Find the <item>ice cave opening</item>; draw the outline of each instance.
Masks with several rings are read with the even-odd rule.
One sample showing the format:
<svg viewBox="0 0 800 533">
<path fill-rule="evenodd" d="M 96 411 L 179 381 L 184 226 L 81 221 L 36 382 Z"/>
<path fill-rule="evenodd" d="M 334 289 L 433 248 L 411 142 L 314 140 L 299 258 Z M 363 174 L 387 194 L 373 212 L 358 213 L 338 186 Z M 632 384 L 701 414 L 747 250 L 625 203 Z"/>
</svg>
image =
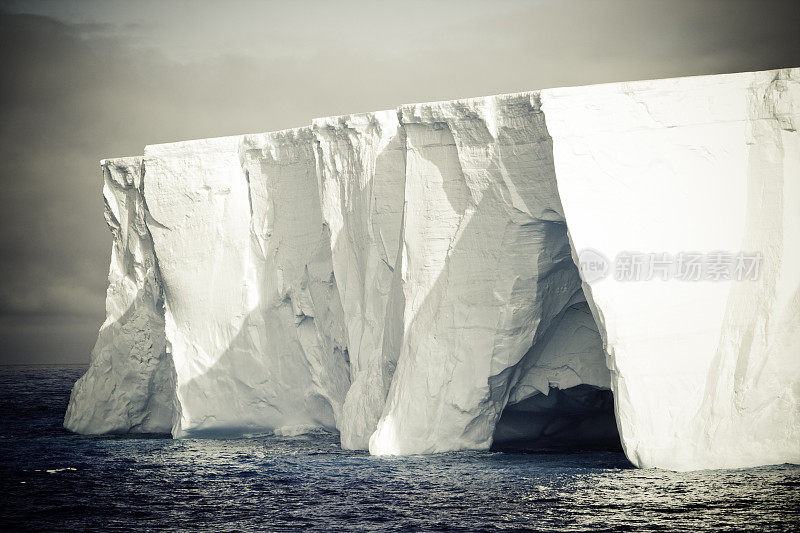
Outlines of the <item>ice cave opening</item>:
<svg viewBox="0 0 800 533">
<path fill-rule="evenodd" d="M 600 334 L 582 291 L 577 302 L 571 302 L 551 325 L 544 337 L 533 345 L 522 360 L 521 377 L 511 391 L 508 402 L 495 427 L 492 449 L 500 451 L 535 451 L 622 450 L 614 408 L 614 398 L 610 386 L 610 372 L 606 364 Z"/>
<path fill-rule="evenodd" d="M 535 451 L 622 450 L 614 412 L 613 395 L 610 390 L 583 384 L 563 390 L 552 387 L 547 395 L 540 393 L 518 403 L 505 408 L 495 428 L 493 449 L 507 451 Z"/>
</svg>

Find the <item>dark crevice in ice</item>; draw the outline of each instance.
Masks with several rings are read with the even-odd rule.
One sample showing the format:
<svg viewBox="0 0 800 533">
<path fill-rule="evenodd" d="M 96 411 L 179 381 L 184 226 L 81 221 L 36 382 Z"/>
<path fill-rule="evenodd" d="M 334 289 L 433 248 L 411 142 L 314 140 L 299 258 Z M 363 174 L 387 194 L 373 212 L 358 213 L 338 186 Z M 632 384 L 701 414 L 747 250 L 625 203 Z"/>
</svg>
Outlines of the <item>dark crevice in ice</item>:
<svg viewBox="0 0 800 533">
<path fill-rule="evenodd" d="M 551 388 L 548 395 L 538 394 L 520 402 L 506 407 L 496 425 L 492 449 L 498 451 L 566 451 L 599 450 L 622 451 L 615 417 L 612 391 L 587 385 L 579 385 L 565 390 Z"/>
</svg>

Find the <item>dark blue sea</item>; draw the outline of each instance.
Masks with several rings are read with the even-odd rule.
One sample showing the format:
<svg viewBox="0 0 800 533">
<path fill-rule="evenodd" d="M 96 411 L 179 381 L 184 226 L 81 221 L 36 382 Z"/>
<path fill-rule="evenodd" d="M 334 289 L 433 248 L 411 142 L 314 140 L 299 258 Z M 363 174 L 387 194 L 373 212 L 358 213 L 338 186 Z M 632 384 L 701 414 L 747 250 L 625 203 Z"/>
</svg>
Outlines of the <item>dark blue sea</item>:
<svg viewBox="0 0 800 533">
<path fill-rule="evenodd" d="M 621 453 L 609 452 L 516 454 L 492 452 L 466 452 L 399 458 L 376 458 L 363 453 L 340 450 L 336 436 L 322 433 L 291 438 L 265 437 L 231 440 L 173 440 L 161 437 L 88 437 L 69 434 L 61 426 L 73 382 L 83 373 L 83 368 L 45 367 L 0 367 L 0 530 L 211 530 L 215 531 L 278 530 L 496 531 L 507 530 L 559 531 L 797 531 L 800 524 L 800 467 L 787 465 L 741 470 L 683 473 L 633 469 Z"/>
</svg>

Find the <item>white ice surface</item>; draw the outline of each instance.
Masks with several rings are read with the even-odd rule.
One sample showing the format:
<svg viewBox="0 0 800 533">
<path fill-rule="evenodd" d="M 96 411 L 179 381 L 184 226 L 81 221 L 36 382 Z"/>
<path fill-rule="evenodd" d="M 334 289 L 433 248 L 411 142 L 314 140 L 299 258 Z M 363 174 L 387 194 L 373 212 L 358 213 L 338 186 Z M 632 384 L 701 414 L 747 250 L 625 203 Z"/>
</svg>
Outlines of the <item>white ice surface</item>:
<svg viewBox="0 0 800 533">
<path fill-rule="evenodd" d="M 349 382 L 343 351 L 344 341 L 338 292 L 333 282 L 328 235 L 321 221 L 312 139 L 309 128 L 281 132 L 152 146 L 146 149 L 148 219 L 164 283 L 166 331 L 177 378 L 176 394 L 181 409 L 172 431 L 176 435 L 267 430 L 288 425 L 315 425 L 334 429 Z"/>
<path fill-rule="evenodd" d="M 174 372 L 172 360 L 166 352 L 163 306 L 163 294 L 158 265 L 154 257 L 152 239 L 145 219 L 146 211 L 142 194 L 142 175 L 141 156 L 101 161 L 106 221 L 113 236 L 106 304 L 107 318 L 101 327 L 92 355 L 92 363 L 88 371 L 74 386 L 64 423 L 66 428 L 79 433 L 165 433 L 170 432 L 175 411 Z"/>
<path fill-rule="evenodd" d="M 347 332 L 351 382 L 343 407 L 343 415 L 339 428 L 342 446 L 351 449 L 365 449 L 381 415 L 396 361 L 393 350 L 383 348 L 390 342 L 395 321 L 385 315 L 392 286 L 400 236 L 404 198 L 406 137 L 395 111 L 383 111 L 369 114 L 327 118 L 314 121 L 323 218 L 330 229 L 333 266 L 341 298 Z M 389 336 L 383 336 L 388 326 Z"/>
<path fill-rule="evenodd" d="M 749 466 L 800 460 L 800 69 L 601 85 L 404 106 L 396 110 L 315 120 L 311 126 L 295 130 L 148 146 L 143 157 L 104 161 L 106 215 L 114 236 L 106 318 L 87 373 L 75 386 L 64 426 L 78 432 L 172 431 L 173 436 L 339 430 L 344 447 L 391 455 L 488 448 L 503 408 L 578 385 L 613 389 L 617 422 L 625 452 L 636 466 L 684 469 Z M 575 263 L 587 248 L 612 260 L 620 253 L 761 252 L 761 273 L 756 281 L 615 280 L 614 275 L 581 283 Z"/>
<path fill-rule="evenodd" d="M 403 106 L 400 111 L 407 138 L 404 227 L 397 267 L 403 296 L 392 303 L 400 307 L 402 334 L 393 382 L 377 429 L 369 441 L 371 454 L 425 453 L 490 447 L 495 424 L 519 375 L 514 369 L 580 287 L 577 269 L 572 262 L 553 171 L 551 142 L 534 92 L 461 101 Z"/>
<path fill-rule="evenodd" d="M 555 171 L 574 250 L 593 249 L 612 259 L 622 252 L 761 252 L 763 260 L 758 281 L 618 281 L 609 276 L 584 287 L 604 336 L 610 363 L 619 426 L 627 455 L 637 466 L 685 469 L 755 465 L 800 460 L 800 133 L 800 68 L 777 71 L 613 84 L 542 91 L 542 103 L 554 144 Z"/>
</svg>

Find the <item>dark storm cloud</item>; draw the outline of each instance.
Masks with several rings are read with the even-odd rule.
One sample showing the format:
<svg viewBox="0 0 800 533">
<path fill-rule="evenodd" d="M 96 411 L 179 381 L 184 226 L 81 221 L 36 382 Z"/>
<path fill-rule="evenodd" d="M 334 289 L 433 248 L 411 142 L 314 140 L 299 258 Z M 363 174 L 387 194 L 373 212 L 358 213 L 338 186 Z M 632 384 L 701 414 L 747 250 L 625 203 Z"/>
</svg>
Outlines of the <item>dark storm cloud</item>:
<svg viewBox="0 0 800 533">
<path fill-rule="evenodd" d="M 0 362 L 86 361 L 102 318 L 110 239 L 103 219 L 98 160 L 104 157 L 139 154 L 147 143 L 279 129 L 307 124 L 312 117 L 394 107 L 400 103 L 455 98 L 564 85 L 800 66 L 800 16 L 795 2 L 469 2 L 399 3 L 170 3 L 8 3 L 0 16 L 0 175 L 2 182 L 0 227 Z"/>
</svg>

